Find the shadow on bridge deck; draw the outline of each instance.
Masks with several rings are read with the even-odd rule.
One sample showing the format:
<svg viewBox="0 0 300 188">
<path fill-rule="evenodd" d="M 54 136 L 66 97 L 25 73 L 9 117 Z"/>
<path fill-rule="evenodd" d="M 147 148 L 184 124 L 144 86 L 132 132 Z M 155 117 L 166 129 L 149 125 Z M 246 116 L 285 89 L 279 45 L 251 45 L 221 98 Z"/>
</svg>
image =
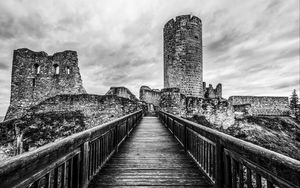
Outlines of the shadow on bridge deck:
<svg viewBox="0 0 300 188">
<path fill-rule="evenodd" d="M 140 123 L 135 129 L 128 139 L 121 145 L 118 152 L 113 156 L 99 173 L 94 177 L 89 186 L 90 188 L 108 186 L 125 186 L 129 187 L 136 186 L 142 186 L 146 187 L 153 186 L 182 186 L 205 187 L 213 187 L 210 182 L 197 166 L 186 154 L 183 149 L 164 126 L 162 125 L 157 117 L 144 117 Z"/>
</svg>

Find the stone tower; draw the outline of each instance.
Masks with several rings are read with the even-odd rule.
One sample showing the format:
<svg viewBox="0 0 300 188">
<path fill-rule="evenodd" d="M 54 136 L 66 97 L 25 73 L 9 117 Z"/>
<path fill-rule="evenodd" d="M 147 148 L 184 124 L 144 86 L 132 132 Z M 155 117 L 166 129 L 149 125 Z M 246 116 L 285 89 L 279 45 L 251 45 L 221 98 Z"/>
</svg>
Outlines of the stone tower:
<svg viewBox="0 0 300 188">
<path fill-rule="evenodd" d="M 203 97 L 203 81 L 202 48 L 202 25 L 201 21 L 198 17 L 187 15 L 183 15 L 181 16 L 177 16 L 175 20 L 173 18 L 165 24 L 164 29 L 164 88 L 179 88 L 181 93 L 187 96 L 196 97 Z"/>
<path fill-rule="evenodd" d="M 78 65 L 77 52 L 73 51 L 67 51 L 56 53 L 52 56 L 48 56 L 48 54 L 44 52 L 34 52 L 26 48 L 13 51 L 13 58 L 11 88 L 11 93 L 10 104 L 5 119 L 17 118 L 22 116 L 24 111 L 34 105 L 50 97 L 61 94 L 78 94 L 87 93 L 83 87 Z"/>
</svg>

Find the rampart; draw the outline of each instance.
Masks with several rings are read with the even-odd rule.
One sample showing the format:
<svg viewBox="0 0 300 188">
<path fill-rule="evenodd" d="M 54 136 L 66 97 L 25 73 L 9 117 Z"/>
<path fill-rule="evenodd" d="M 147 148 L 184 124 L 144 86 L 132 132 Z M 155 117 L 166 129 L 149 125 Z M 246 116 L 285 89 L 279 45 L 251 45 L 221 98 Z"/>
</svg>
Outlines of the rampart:
<svg viewBox="0 0 300 188">
<path fill-rule="evenodd" d="M 243 111 L 247 110 L 247 114 L 252 115 L 289 115 L 290 110 L 289 109 L 289 102 L 288 97 L 283 97 L 263 96 L 230 96 L 228 100 L 229 104 L 236 110 L 240 110 Z"/>
</svg>

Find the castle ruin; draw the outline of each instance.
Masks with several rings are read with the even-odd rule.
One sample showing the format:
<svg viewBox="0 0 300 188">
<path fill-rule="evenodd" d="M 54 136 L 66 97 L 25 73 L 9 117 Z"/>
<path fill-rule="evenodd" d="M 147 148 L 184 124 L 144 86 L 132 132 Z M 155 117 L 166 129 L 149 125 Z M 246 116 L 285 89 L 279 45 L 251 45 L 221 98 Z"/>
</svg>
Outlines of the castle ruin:
<svg viewBox="0 0 300 188">
<path fill-rule="evenodd" d="M 138 100 L 134 94 L 127 88 L 123 86 L 119 87 L 111 87 L 107 93 L 104 95 L 114 95 L 125 98 L 129 99 L 133 101 L 138 101 Z"/>
<path fill-rule="evenodd" d="M 202 36 L 202 25 L 201 21 L 198 17 L 194 16 L 186 15 L 178 16 L 174 19 L 176 20 L 172 19 L 165 24 L 163 32 L 164 36 L 164 88 L 179 88 L 182 94 L 187 96 L 198 97 L 203 97 L 204 95 L 202 86 L 203 78 Z"/>
<path fill-rule="evenodd" d="M 87 93 L 83 87 L 78 65 L 77 51 L 70 51 L 58 52 L 51 56 L 44 52 L 35 52 L 25 48 L 22 49 L 14 50 L 13 59 L 11 85 L 11 93 L 10 104 L 5 119 L 17 118 L 22 116 L 24 111 L 29 108 L 50 97 L 61 94 L 80 94 Z"/>
<path fill-rule="evenodd" d="M 166 109 L 170 107 L 177 109 L 178 114 L 190 112 L 197 113 L 203 110 L 201 107 L 209 102 L 214 104 L 221 103 L 226 99 L 222 99 L 222 85 L 218 84 L 214 89 L 210 83 L 207 88 L 205 81 L 203 83 L 203 65 L 202 42 L 202 24 L 201 19 L 195 16 L 187 15 L 182 15 L 168 21 L 165 25 L 163 30 L 164 42 L 164 88 L 160 90 L 144 86 L 140 87 L 140 101 L 144 103 L 151 104 L 151 108 L 156 110 L 161 108 Z M 26 110 L 38 104 L 48 98 L 62 94 L 85 94 L 86 92 L 83 87 L 81 77 L 79 71 L 77 53 L 74 51 L 67 51 L 56 53 L 50 56 L 44 52 L 34 52 L 28 49 L 25 48 L 14 51 L 12 72 L 11 95 L 10 104 L 5 119 L 17 118 L 23 116 Z M 280 115 L 288 113 L 286 109 L 286 99 L 273 98 L 263 97 L 267 100 L 250 100 L 242 103 L 237 101 L 241 101 L 243 97 L 232 97 L 229 101 L 236 111 L 243 109 L 252 109 L 253 114 L 275 114 Z M 138 102 L 138 100 L 126 87 L 112 87 L 105 95 L 114 95 L 132 100 Z M 267 103 L 267 106 L 260 103 Z M 271 101 L 278 101 L 275 103 Z M 254 110 L 259 108 L 261 110 Z"/>
</svg>

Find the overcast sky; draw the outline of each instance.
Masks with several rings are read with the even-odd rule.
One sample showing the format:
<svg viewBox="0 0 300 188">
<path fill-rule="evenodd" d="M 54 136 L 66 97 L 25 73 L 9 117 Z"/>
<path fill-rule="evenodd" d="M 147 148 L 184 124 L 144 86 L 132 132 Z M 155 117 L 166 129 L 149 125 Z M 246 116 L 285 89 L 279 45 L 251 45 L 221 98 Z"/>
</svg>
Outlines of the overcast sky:
<svg viewBox="0 0 300 188">
<path fill-rule="evenodd" d="M 162 32 L 164 24 L 170 19 L 183 14 L 192 14 L 202 19 L 203 25 L 204 81 L 211 83 L 215 86 L 219 82 L 223 84 L 223 93 L 226 98 L 232 95 L 256 95 L 289 96 L 294 88 L 299 92 L 299 0 L 172 0 L 84 0 L 80 1 L 42 0 L 0 0 L 0 115 L 4 115 L 9 104 L 12 55 L 13 50 L 26 47 L 34 51 L 46 51 L 49 55 L 59 51 L 74 50 L 78 52 L 79 64 L 84 86 L 89 93 L 96 94 L 105 94 L 111 86 L 125 86 L 138 96 L 139 86 L 144 85 L 159 89 L 163 87 L 163 37 Z"/>
</svg>

